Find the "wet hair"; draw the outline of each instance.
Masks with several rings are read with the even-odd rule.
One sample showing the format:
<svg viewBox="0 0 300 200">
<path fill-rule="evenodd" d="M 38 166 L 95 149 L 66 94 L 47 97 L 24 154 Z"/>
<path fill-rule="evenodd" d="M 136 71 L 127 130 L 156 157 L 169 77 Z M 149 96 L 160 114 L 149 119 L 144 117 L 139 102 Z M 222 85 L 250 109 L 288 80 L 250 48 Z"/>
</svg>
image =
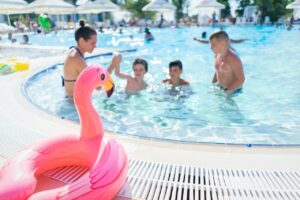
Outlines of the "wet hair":
<svg viewBox="0 0 300 200">
<path fill-rule="evenodd" d="M 148 34 L 151 34 L 150 29 L 147 27 L 146 27 L 144 32 Z"/>
<path fill-rule="evenodd" d="M 209 39 L 210 41 L 214 39 L 218 40 L 216 41 L 220 41 L 224 40 L 229 41 L 229 37 L 227 33 L 226 32 L 222 30 L 218 30 L 218 31 L 213 32 L 210 37 Z"/>
<path fill-rule="evenodd" d="M 180 70 L 182 70 L 182 62 L 180 60 L 176 60 L 169 63 L 169 69 L 171 69 L 173 67 L 179 67 Z"/>
<path fill-rule="evenodd" d="M 202 33 L 202 37 L 204 40 L 207 36 L 207 32 L 205 31 L 203 32 Z"/>
<path fill-rule="evenodd" d="M 85 22 L 82 20 L 80 20 L 79 25 L 80 23 L 80 27 L 75 31 L 75 40 L 78 42 L 80 38 L 82 38 L 86 41 L 89 40 L 91 35 L 97 35 L 96 31 L 92 28 L 88 26 L 85 26 Z"/>
<path fill-rule="evenodd" d="M 24 42 L 27 42 L 28 44 L 29 40 L 29 36 L 26 34 L 22 36 L 24 37 L 23 38 Z"/>
<path fill-rule="evenodd" d="M 143 59 L 137 58 L 133 63 L 132 67 L 133 67 L 138 64 L 139 64 L 143 65 L 146 72 L 148 72 L 148 65 L 147 61 Z"/>
<path fill-rule="evenodd" d="M 8 39 L 11 40 L 12 38 L 12 32 L 9 32 L 8 35 Z"/>
</svg>

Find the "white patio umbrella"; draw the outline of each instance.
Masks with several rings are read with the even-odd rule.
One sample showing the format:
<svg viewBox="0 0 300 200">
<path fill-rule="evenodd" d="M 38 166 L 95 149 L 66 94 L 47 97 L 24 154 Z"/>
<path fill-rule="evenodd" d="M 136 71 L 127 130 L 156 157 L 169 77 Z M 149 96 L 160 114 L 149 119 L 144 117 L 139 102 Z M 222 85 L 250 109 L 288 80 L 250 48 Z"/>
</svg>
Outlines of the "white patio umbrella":
<svg viewBox="0 0 300 200">
<path fill-rule="evenodd" d="M 26 13 L 23 9 L 26 5 L 27 7 L 27 2 L 23 0 L 0 0 L 0 14 L 6 14 L 8 17 L 8 22 L 10 26 L 11 24 L 9 16 L 11 14 L 17 14 Z"/>
<path fill-rule="evenodd" d="M 35 0 L 35 1 L 29 4 L 25 9 L 25 10 L 37 13 L 41 13 L 54 14 L 70 14 L 75 13 L 75 6 L 62 0 Z"/>
<path fill-rule="evenodd" d="M 289 9 L 300 9 L 300 0 L 298 0 L 294 1 L 294 2 L 287 5 L 286 8 Z"/>
<path fill-rule="evenodd" d="M 0 11 L 10 9 L 20 9 L 27 5 L 27 2 L 23 0 L 0 0 Z"/>
<path fill-rule="evenodd" d="M 213 16 L 214 14 L 214 13 L 218 15 L 216 16 L 220 16 L 220 10 L 225 8 L 225 5 L 224 5 L 220 3 L 215 0 L 202 0 L 191 9 L 193 10 L 201 17 L 203 15 Z"/>
<path fill-rule="evenodd" d="M 77 13 L 84 14 L 95 14 L 103 12 L 110 12 L 119 11 L 120 9 L 121 8 L 117 5 L 108 0 L 97 0 L 93 2 L 89 1 L 88 1 L 84 4 L 83 4 L 76 8 Z"/>
<path fill-rule="evenodd" d="M 167 11 L 172 11 L 176 10 L 176 6 L 175 6 L 171 3 L 165 0 L 154 0 L 142 8 L 143 11 L 156 11 L 160 12 Z"/>
<path fill-rule="evenodd" d="M 222 4 L 217 2 L 216 0 L 201 0 L 200 3 L 195 6 L 195 8 L 207 8 L 220 9 L 224 9 L 225 7 L 226 6 Z"/>
<path fill-rule="evenodd" d="M 84 4 L 88 2 L 88 0 L 77 0 L 76 2 L 76 6 L 79 6 Z"/>
</svg>

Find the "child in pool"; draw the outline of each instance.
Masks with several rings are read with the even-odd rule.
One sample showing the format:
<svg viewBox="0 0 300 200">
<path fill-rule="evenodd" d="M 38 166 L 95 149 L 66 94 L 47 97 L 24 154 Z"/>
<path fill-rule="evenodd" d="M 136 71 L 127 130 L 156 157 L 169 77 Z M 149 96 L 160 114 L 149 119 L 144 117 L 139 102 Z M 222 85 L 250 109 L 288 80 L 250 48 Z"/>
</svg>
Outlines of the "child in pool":
<svg viewBox="0 0 300 200">
<path fill-rule="evenodd" d="M 172 87 L 183 86 L 188 86 L 189 84 L 189 82 L 185 80 L 180 77 L 182 72 L 182 62 L 180 60 L 176 60 L 169 63 L 169 74 L 170 78 L 168 79 L 163 80 L 163 83 L 171 85 Z"/>
<path fill-rule="evenodd" d="M 128 80 L 127 81 L 127 85 L 126 83 L 125 91 L 127 94 L 136 93 L 147 88 L 148 85 L 147 84 L 144 80 L 144 75 L 147 73 L 148 69 L 148 63 L 143 59 L 137 58 L 133 63 L 132 67 L 134 74 L 134 76 L 131 76 L 120 72 L 120 64 L 122 57 L 120 54 L 116 54 L 113 59 L 112 64 L 114 67 L 115 71 L 115 75 L 120 78 Z"/>
</svg>

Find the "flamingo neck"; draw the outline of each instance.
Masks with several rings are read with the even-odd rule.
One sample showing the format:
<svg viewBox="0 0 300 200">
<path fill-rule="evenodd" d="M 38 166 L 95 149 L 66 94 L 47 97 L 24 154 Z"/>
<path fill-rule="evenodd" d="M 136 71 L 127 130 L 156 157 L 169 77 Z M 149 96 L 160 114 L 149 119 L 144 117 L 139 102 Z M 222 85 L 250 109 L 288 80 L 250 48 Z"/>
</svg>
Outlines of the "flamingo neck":
<svg viewBox="0 0 300 200">
<path fill-rule="evenodd" d="M 81 130 L 80 134 L 80 138 L 85 140 L 92 139 L 96 137 L 100 137 L 100 141 L 102 140 L 103 134 L 103 128 L 101 120 L 93 105 L 91 100 L 92 94 L 94 88 L 92 88 L 84 87 L 87 88 L 83 90 L 74 95 L 75 97 L 75 102 L 80 119 Z"/>
</svg>

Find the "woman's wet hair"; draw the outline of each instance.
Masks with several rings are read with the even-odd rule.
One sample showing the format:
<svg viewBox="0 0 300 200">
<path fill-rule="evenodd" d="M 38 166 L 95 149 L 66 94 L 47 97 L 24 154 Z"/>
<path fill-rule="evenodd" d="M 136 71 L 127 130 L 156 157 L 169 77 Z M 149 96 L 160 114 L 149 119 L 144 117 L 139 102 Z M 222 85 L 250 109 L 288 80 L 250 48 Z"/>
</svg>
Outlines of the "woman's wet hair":
<svg viewBox="0 0 300 200">
<path fill-rule="evenodd" d="M 133 67 L 138 64 L 139 64 L 143 65 L 146 72 L 148 72 L 148 65 L 147 61 L 143 59 L 137 58 L 133 63 L 132 67 L 133 65 Z"/>
<path fill-rule="evenodd" d="M 86 26 L 84 21 L 82 20 L 79 21 L 80 26 L 75 32 L 75 40 L 78 42 L 80 38 L 82 38 L 86 41 L 89 40 L 91 35 L 97 35 L 96 31 L 92 28 L 88 26 Z"/>
<path fill-rule="evenodd" d="M 182 62 L 180 60 L 176 60 L 169 63 L 169 69 L 171 69 L 173 67 L 179 67 L 180 70 L 182 70 Z"/>
</svg>

